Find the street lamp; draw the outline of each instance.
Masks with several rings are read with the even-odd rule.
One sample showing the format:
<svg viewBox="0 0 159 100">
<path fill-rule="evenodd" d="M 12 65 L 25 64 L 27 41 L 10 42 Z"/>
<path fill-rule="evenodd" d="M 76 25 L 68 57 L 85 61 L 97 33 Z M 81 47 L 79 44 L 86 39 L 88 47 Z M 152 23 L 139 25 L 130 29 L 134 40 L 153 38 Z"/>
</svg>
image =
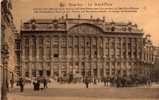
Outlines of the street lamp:
<svg viewBox="0 0 159 100">
<path fill-rule="evenodd" d="M 2 57 L 2 77 L 3 75 L 2 80 L 2 89 L 1 87 L 2 91 L 1 100 L 7 100 L 7 96 L 8 86 L 7 87 L 8 83 L 7 80 L 8 82 L 7 76 L 8 78 L 8 70 L 7 72 L 8 68 L 7 69 L 8 65 L 8 57 L 9 59 L 8 53 L 9 55 L 8 47 L 7 43 L 3 43 L 5 44 L 2 44 L 2 49 L 1 53 Z"/>
</svg>

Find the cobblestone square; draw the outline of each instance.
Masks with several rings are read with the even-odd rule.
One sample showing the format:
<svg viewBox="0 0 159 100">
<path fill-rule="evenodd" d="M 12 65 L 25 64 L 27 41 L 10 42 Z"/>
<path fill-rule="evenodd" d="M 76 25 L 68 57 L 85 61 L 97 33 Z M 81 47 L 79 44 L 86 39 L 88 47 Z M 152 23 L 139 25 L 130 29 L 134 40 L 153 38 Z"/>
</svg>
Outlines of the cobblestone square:
<svg viewBox="0 0 159 100">
<path fill-rule="evenodd" d="M 154 100 L 158 100 L 159 96 L 159 86 L 155 84 L 154 84 L 150 87 L 141 86 L 137 87 L 121 88 L 109 87 L 105 87 L 101 84 L 95 85 L 97 86 L 91 85 L 90 88 L 85 88 L 84 85 L 80 84 L 60 84 L 56 83 L 55 85 L 50 84 L 48 88 L 41 90 L 37 91 L 33 91 L 33 89 L 28 86 L 27 85 L 22 94 L 19 89 L 20 88 L 16 88 L 12 89 L 8 95 L 8 100 L 53 100 L 93 100 L 117 100 L 115 99 L 122 100 L 124 99 L 129 100 L 148 100 L 152 99 Z"/>
</svg>

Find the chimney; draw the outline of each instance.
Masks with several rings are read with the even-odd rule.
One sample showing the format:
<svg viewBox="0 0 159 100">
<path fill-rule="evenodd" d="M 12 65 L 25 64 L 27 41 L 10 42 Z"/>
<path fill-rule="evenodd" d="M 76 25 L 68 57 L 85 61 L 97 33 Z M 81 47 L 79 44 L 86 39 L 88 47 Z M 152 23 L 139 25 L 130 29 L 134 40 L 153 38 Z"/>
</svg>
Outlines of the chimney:
<svg viewBox="0 0 159 100">
<path fill-rule="evenodd" d="M 103 16 L 103 21 L 105 21 L 105 16 Z"/>
<path fill-rule="evenodd" d="M 93 16 L 91 14 L 90 19 L 93 19 Z"/>
<path fill-rule="evenodd" d="M 68 19 L 68 14 L 66 14 L 66 19 Z"/>
<path fill-rule="evenodd" d="M 78 19 L 80 19 L 81 15 L 80 17 L 80 13 L 78 16 Z"/>
</svg>

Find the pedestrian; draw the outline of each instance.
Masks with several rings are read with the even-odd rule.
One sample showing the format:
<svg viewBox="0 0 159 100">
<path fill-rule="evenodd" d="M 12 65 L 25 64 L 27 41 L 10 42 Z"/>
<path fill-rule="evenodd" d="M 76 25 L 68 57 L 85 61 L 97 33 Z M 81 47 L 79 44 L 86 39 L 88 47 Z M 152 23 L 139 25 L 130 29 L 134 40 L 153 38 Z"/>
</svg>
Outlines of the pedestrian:
<svg viewBox="0 0 159 100">
<path fill-rule="evenodd" d="M 37 89 L 37 80 L 34 80 L 33 83 L 33 90 L 36 91 Z"/>
<path fill-rule="evenodd" d="M 107 85 L 107 78 L 105 77 L 103 78 L 104 84 L 105 88 Z"/>
<path fill-rule="evenodd" d="M 40 80 L 37 80 L 36 87 L 37 85 L 37 90 L 41 89 L 40 88 Z"/>
<path fill-rule="evenodd" d="M 44 84 L 44 88 L 48 88 L 47 85 L 47 81 L 44 77 L 43 84 Z"/>
<path fill-rule="evenodd" d="M 89 82 L 88 77 L 85 78 L 85 83 L 87 89 L 89 86 Z"/>
<path fill-rule="evenodd" d="M 23 92 L 24 88 L 24 82 L 23 78 L 20 78 L 19 82 L 20 88 L 20 92 Z"/>
<path fill-rule="evenodd" d="M 36 84 L 35 80 L 34 82 L 33 80 L 33 90 L 36 90 L 35 86 Z"/>
<path fill-rule="evenodd" d="M 96 86 L 97 82 L 97 79 L 95 77 L 94 79 L 94 83 Z"/>
<path fill-rule="evenodd" d="M 12 79 L 10 80 L 11 88 L 13 88 L 14 84 L 14 80 Z"/>
</svg>

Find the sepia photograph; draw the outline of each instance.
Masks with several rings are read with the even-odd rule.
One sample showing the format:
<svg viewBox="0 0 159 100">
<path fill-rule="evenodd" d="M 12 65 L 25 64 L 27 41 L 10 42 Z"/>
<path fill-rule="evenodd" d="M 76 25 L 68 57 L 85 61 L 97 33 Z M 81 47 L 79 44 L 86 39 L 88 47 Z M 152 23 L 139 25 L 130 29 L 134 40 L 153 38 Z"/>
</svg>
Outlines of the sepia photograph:
<svg viewBox="0 0 159 100">
<path fill-rule="evenodd" d="M 1 0 L 1 23 L 0 62 L 0 94 L 1 100 L 124 100 L 159 100 L 159 21 L 159 0 L 78 0 Z"/>
</svg>

